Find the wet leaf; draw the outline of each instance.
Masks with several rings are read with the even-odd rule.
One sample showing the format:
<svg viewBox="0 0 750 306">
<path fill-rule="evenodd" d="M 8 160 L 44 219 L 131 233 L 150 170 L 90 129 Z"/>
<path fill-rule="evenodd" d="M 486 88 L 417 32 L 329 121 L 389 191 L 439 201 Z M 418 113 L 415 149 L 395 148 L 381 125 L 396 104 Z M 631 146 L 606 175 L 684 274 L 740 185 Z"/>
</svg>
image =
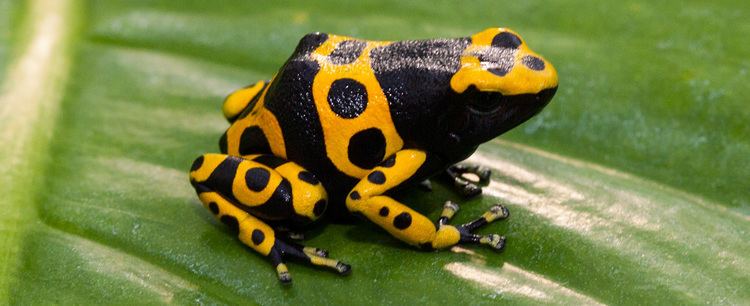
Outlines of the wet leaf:
<svg viewBox="0 0 750 306">
<path fill-rule="evenodd" d="M 14 304 L 250 303 L 267 304 L 396 304 L 411 300 L 425 304 L 539 304 L 746 304 L 750 302 L 750 224 L 747 180 L 750 176 L 749 112 L 742 95 L 747 92 L 748 46 L 738 38 L 748 36 L 747 5 L 728 1 L 705 3 L 696 1 L 599 3 L 581 2 L 469 2 L 457 6 L 429 1 L 396 2 L 316 3 L 165 1 L 0 0 L 0 175 L 0 298 Z M 410 190 L 401 199 L 435 220 L 446 198 L 462 204 L 455 222 L 468 221 L 498 201 L 509 206 L 512 218 L 481 230 L 508 236 L 507 250 L 501 254 L 481 247 L 464 246 L 441 252 L 420 252 L 401 243 L 373 225 L 358 220 L 350 224 L 321 223 L 310 231 L 307 244 L 327 249 L 353 266 L 353 275 L 342 277 L 300 264 L 290 264 L 294 287 L 281 288 L 269 263 L 241 244 L 200 205 L 187 180 L 187 170 L 196 155 L 217 151 L 217 140 L 227 125 L 220 111 L 222 97 L 232 90 L 273 75 L 305 32 L 322 31 L 375 39 L 401 39 L 467 35 L 490 26 L 508 26 L 519 32 L 532 47 L 556 64 L 561 80 L 560 90 L 550 106 L 538 116 L 507 135 L 483 145 L 469 161 L 491 167 L 494 177 L 481 198 L 463 200 L 443 184 L 435 183 L 433 192 Z"/>
</svg>

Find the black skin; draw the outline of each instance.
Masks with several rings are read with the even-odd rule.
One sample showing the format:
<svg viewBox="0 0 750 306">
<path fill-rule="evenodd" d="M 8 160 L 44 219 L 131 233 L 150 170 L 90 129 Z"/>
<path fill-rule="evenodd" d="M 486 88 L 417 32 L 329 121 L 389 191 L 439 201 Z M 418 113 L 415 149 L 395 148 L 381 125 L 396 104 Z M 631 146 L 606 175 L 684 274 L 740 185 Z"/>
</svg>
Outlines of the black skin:
<svg viewBox="0 0 750 306">
<path fill-rule="evenodd" d="M 422 182 L 470 156 L 479 145 L 517 126 L 540 111 L 554 95 L 556 88 L 545 90 L 537 94 L 505 96 L 499 93 L 478 91 L 472 87 L 460 94 L 453 91 L 450 85 L 451 77 L 460 69 L 460 57 L 470 42 L 470 38 L 419 40 L 397 42 L 371 50 L 372 68 L 389 102 L 390 110 L 396 129 L 404 141 L 404 149 L 418 149 L 428 153 L 428 161 L 404 186 Z M 311 33 L 302 38 L 294 53 L 280 70 L 274 82 L 270 83 L 265 105 L 277 118 L 282 127 L 289 160 L 293 160 L 319 177 L 328 192 L 331 204 L 326 214 L 336 219 L 348 216 L 343 199 L 358 181 L 338 171 L 326 155 L 322 131 L 311 93 L 312 81 L 319 69 L 318 64 L 307 56 L 328 38 L 325 33 Z M 334 53 L 337 60 L 346 61 L 351 57 L 347 52 L 361 52 L 360 44 L 352 43 Z M 490 61 L 495 60 L 502 66 L 503 58 L 508 52 L 495 52 L 491 50 L 479 58 Z M 378 148 L 373 148 L 372 159 L 375 164 L 388 156 L 377 155 Z"/>
</svg>

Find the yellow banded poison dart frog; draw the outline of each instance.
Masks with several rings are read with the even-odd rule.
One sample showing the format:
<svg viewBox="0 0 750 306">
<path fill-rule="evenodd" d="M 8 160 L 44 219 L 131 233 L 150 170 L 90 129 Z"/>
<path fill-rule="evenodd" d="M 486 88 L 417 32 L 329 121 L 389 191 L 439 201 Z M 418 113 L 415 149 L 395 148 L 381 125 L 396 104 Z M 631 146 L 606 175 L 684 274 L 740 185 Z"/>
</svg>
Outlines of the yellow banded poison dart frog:
<svg viewBox="0 0 750 306">
<path fill-rule="evenodd" d="M 500 251 L 505 243 L 504 237 L 495 234 L 483 236 L 471 233 L 477 228 L 510 215 L 503 206 L 495 205 L 475 221 L 456 226 L 447 224 L 459 207 L 448 200 L 436 225 L 423 215 L 391 197 L 391 191 L 418 184 L 443 172 L 464 195 L 471 196 L 481 192 L 481 183 L 489 180 L 489 170 L 456 164 L 471 155 L 479 145 L 517 126 L 537 113 L 551 100 L 558 86 L 557 72 L 552 65 L 531 50 L 515 32 L 502 28 L 489 28 L 470 37 L 389 42 L 362 40 L 344 36 L 315 33 L 304 36 L 289 59 L 270 81 L 261 81 L 231 93 L 224 102 L 223 113 L 231 125 L 219 141 L 221 154 L 206 154 L 194 160 L 190 172 L 190 180 L 204 206 L 237 234 L 242 242 L 270 259 L 282 283 L 292 282 L 284 259 L 295 259 L 332 269 L 341 274 L 349 274 L 351 266 L 330 258 L 325 250 L 303 246 L 291 241 L 296 235 L 290 230 L 314 221 L 326 213 L 338 216 L 361 215 L 406 243 L 428 249 L 441 249 L 462 243 L 481 243 Z M 466 173 L 475 173 L 476 181 L 465 180 Z"/>
</svg>

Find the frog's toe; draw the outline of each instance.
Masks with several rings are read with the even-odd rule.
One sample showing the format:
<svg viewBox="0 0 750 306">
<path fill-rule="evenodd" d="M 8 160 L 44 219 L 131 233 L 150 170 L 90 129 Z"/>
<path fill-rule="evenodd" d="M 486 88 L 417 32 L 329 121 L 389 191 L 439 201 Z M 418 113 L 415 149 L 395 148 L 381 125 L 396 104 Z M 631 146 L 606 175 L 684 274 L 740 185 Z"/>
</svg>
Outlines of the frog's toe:
<svg viewBox="0 0 750 306">
<path fill-rule="evenodd" d="M 505 245 L 506 239 L 505 237 L 497 234 L 482 235 L 478 235 L 466 232 L 462 232 L 459 227 L 459 232 L 461 232 L 461 243 L 475 243 L 489 246 L 491 248 L 496 251 L 502 251 Z"/>
<path fill-rule="evenodd" d="M 473 197 L 481 194 L 482 192 L 482 188 L 477 185 L 476 184 L 464 181 L 463 182 L 459 182 L 459 180 L 455 180 L 455 185 L 461 195 L 465 197 Z"/>
<path fill-rule="evenodd" d="M 457 164 L 448 168 L 446 171 L 447 176 L 459 193 L 465 197 L 474 197 L 482 193 L 482 187 L 489 183 L 491 172 L 487 167 L 473 165 Z"/>
<path fill-rule="evenodd" d="M 336 265 L 336 269 L 340 275 L 349 275 L 351 272 L 351 266 L 342 262 L 340 262 Z"/>
<path fill-rule="evenodd" d="M 316 256 L 323 257 L 327 258 L 329 256 L 329 252 L 326 250 L 318 248 L 312 247 L 303 247 L 303 252 L 309 256 L 313 255 Z"/>
<path fill-rule="evenodd" d="M 291 281 L 291 278 L 286 267 L 281 260 L 281 257 L 290 258 L 309 263 L 313 265 L 326 267 L 333 270 L 341 275 L 348 275 L 351 271 L 351 266 L 345 263 L 335 259 L 328 258 L 329 252 L 319 248 L 302 246 L 295 243 L 286 242 L 281 240 L 276 240 L 271 258 L 276 265 L 279 279 L 282 283 L 287 283 Z"/>
<path fill-rule="evenodd" d="M 489 168 L 482 166 L 476 166 L 478 167 L 474 168 L 474 173 L 478 176 L 480 180 L 479 183 L 483 184 L 488 183 L 491 175 L 491 171 Z"/>
<path fill-rule="evenodd" d="M 502 251 L 504 248 L 506 239 L 505 236 L 503 236 L 496 234 L 486 235 L 486 243 L 483 243 L 488 245 L 497 251 Z"/>
<path fill-rule="evenodd" d="M 282 285 L 291 285 L 292 281 L 292 279 L 287 267 L 285 264 L 281 263 L 276 265 L 277 275 L 279 280 Z"/>
</svg>

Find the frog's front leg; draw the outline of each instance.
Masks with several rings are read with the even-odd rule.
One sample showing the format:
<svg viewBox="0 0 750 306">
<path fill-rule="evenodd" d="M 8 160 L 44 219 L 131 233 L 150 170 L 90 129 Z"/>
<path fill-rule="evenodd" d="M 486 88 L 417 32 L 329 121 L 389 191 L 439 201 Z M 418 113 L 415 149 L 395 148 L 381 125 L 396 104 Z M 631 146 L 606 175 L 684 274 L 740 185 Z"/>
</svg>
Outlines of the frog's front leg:
<svg viewBox="0 0 750 306">
<path fill-rule="evenodd" d="M 490 222 L 502 219 L 508 216 L 506 209 L 498 204 L 494 206 L 480 218 L 466 224 L 457 226 L 449 225 L 448 222 L 458 209 L 457 205 L 451 202 L 446 205 L 436 227 L 428 218 L 394 199 L 383 194 L 409 180 L 416 175 L 429 159 L 427 153 L 417 150 L 407 149 L 398 152 L 376 167 L 351 190 L 346 201 L 347 207 L 351 212 L 362 214 L 371 221 L 380 226 L 397 238 L 409 244 L 431 249 L 440 249 L 467 242 L 486 244 L 497 250 L 503 249 L 505 238 L 495 234 L 483 236 L 472 234 L 473 230 Z"/>
<path fill-rule="evenodd" d="M 190 179 L 202 203 L 223 223 L 236 233 L 243 243 L 270 259 L 276 270 L 280 281 L 287 283 L 292 281 L 284 261 L 286 257 L 333 269 L 341 274 L 349 274 L 351 267 L 343 262 L 328 258 L 328 252 L 317 248 L 306 247 L 287 241 L 288 235 L 278 235 L 276 231 L 264 221 L 282 222 L 293 225 L 301 225 L 313 221 L 321 216 L 326 208 L 327 195 L 321 184 L 314 175 L 296 164 L 270 155 L 256 155 L 243 158 L 221 154 L 205 154 L 194 161 L 190 173 Z"/>
</svg>

